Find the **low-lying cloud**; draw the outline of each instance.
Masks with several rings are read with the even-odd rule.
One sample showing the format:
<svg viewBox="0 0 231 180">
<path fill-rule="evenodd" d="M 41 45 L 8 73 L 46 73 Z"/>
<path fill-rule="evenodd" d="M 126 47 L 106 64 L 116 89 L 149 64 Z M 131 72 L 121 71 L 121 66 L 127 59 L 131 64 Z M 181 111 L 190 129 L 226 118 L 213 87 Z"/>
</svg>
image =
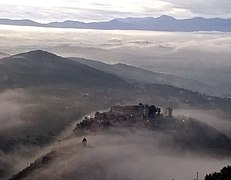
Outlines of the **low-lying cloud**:
<svg viewBox="0 0 231 180">
<path fill-rule="evenodd" d="M 81 57 L 98 60 L 108 63 L 125 63 L 155 71 L 173 74 L 181 77 L 190 78 L 204 83 L 214 87 L 221 91 L 222 96 L 230 96 L 231 83 L 230 76 L 231 61 L 230 63 L 231 50 L 230 41 L 231 43 L 230 33 L 212 32 L 195 32 L 189 33 L 167 32 L 137 31 L 111 31 L 89 30 L 44 28 L 28 27 L 0 26 L 0 33 L 1 37 L 0 44 L 0 52 L 12 54 L 38 49 L 42 49 L 67 57 Z"/>
<path fill-rule="evenodd" d="M 112 134 L 102 135 L 87 136 L 88 142 L 88 147 L 83 147 L 81 143 L 81 138 L 75 138 L 67 140 L 57 147 L 56 148 L 59 154 L 55 161 L 45 168 L 36 171 L 28 178 L 39 179 L 45 178 L 49 180 L 52 179 L 83 179 L 126 180 L 155 179 L 162 180 L 175 178 L 179 180 L 194 179 L 198 170 L 201 180 L 208 173 L 218 170 L 229 162 L 229 159 L 224 160 L 220 159 L 205 157 L 204 158 L 199 155 L 188 153 L 183 155 L 170 149 L 163 148 L 160 144 L 168 138 L 163 133 L 151 132 L 144 130 L 131 133 L 125 130 L 120 130 L 120 135 L 115 133 Z"/>
<path fill-rule="evenodd" d="M 30 105 L 24 102 L 26 97 L 23 90 L 19 89 L 20 90 L 9 90 L 5 91 L 2 93 L 0 93 L 0 125 L 1 123 L 0 129 L 0 133 L 9 131 L 24 125 L 28 122 L 23 121 L 21 117 L 26 108 L 30 106 Z"/>
<path fill-rule="evenodd" d="M 181 116 L 191 117 L 195 118 L 204 123 L 208 124 L 208 125 L 213 127 L 217 130 L 225 134 L 231 138 L 231 131 L 230 133 L 231 127 L 231 123 L 229 119 L 225 119 L 218 116 L 220 116 L 220 113 L 215 111 L 216 110 L 210 111 L 205 111 L 197 109 L 176 109 L 175 108 L 174 113 L 177 117 L 178 115 Z"/>
</svg>

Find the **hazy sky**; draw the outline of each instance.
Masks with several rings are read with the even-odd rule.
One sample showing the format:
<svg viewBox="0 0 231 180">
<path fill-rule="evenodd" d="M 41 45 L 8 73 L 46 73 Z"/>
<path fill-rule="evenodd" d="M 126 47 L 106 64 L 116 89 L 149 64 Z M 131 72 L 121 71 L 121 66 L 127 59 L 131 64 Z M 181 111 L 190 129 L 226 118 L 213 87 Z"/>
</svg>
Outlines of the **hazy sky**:
<svg viewBox="0 0 231 180">
<path fill-rule="evenodd" d="M 7 18 L 18 19 L 25 18 L 35 20 L 40 22 L 59 21 L 67 20 L 68 19 L 84 21 L 92 21 L 107 20 L 120 17 L 136 17 L 151 16 L 156 17 L 164 14 L 173 16 L 177 18 L 185 18 L 197 16 L 210 17 L 220 17 L 227 18 L 231 17 L 231 1 L 227 0 L 157 0 L 122 0 L 124 1 L 116 0 L 44 0 L 35 1 L 29 0 L 0 0 L 0 18 Z"/>
</svg>

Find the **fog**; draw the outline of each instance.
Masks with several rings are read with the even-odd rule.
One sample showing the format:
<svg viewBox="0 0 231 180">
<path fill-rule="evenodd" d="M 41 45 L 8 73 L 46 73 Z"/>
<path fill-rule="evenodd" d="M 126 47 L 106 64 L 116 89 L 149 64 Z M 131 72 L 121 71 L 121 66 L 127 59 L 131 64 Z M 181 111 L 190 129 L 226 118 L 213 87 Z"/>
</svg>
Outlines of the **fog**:
<svg viewBox="0 0 231 180">
<path fill-rule="evenodd" d="M 27 98 L 26 95 L 22 89 L 18 89 L 16 90 L 9 90 L 5 91 L 2 93 L 0 93 L 0 125 L 1 123 L 0 130 L 0 134 L 8 132 L 12 130 L 12 131 L 16 128 L 18 128 L 30 122 L 27 122 L 23 121 L 22 116 L 23 112 L 29 107 L 33 105 L 25 102 Z"/>
<path fill-rule="evenodd" d="M 203 179 L 206 173 L 215 172 L 230 162 L 230 159 L 217 159 L 214 157 L 204 157 L 191 153 L 180 154 L 176 150 L 164 147 L 163 146 L 163 141 L 168 141 L 169 137 L 163 133 L 152 132 L 144 130 L 139 130 L 132 133 L 126 130 L 117 129 L 109 134 L 100 134 L 92 136 L 87 136 L 88 142 L 87 147 L 83 147 L 81 143 L 81 138 L 74 137 L 61 143 L 52 149 L 57 151 L 57 156 L 53 162 L 44 168 L 36 170 L 28 178 L 37 179 L 81 179 L 108 179 L 127 180 L 131 179 L 135 180 L 146 179 L 146 180 L 153 179 L 163 180 L 170 179 L 185 180 L 189 179 L 190 180 L 196 178 L 196 173 L 198 170 L 201 179 Z"/>
<path fill-rule="evenodd" d="M 225 134 L 230 137 L 231 137 L 231 126 L 230 119 L 226 119 L 219 117 L 220 115 L 220 113 L 215 110 L 208 111 L 204 110 L 194 109 L 175 109 L 174 111 L 174 115 L 176 116 L 180 116 L 191 117 L 195 118 L 204 123 L 208 124 L 208 125 L 213 127 L 219 131 Z"/>
<path fill-rule="evenodd" d="M 16 173 L 28 165 L 28 163 L 34 160 L 39 157 L 41 149 L 46 142 L 46 144 L 53 139 L 51 132 L 59 132 L 66 126 L 64 125 L 69 125 L 68 121 L 68 117 L 62 117 L 57 111 L 49 107 L 54 107 L 52 103 L 56 103 L 58 108 L 55 98 L 42 96 L 44 97 L 34 95 L 27 89 L 10 89 L 0 92 L 0 179 L 3 178 L 4 179 L 10 175 Z M 61 112 L 62 115 L 66 113 Z M 46 113 L 43 110 L 46 109 Z M 44 116 L 44 114 L 48 114 Z M 63 103 L 62 106 L 63 109 Z"/>
<path fill-rule="evenodd" d="M 16 144 L 14 143 L 15 139 L 22 139 L 24 138 L 21 132 L 21 130 L 32 126 L 32 122 L 25 119 L 24 115 L 28 108 L 30 108 L 34 106 L 29 100 L 28 94 L 22 89 L 16 89 L 12 90 L 7 90 L 0 93 L 0 151 L 0 180 L 5 171 L 15 172 L 23 167 L 25 162 L 31 154 L 36 148 L 31 146 L 32 147 L 23 147 L 20 143 Z M 10 151 L 11 152 L 7 152 L 8 146 L 12 143 L 12 147 L 9 146 Z"/>
<path fill-rule="evenodd" d="M 230 96 L 231 85 L 230 74 L 231 63 L 230 59 L 231 53 L 231 39 L 230 33 L 210 32 L 179 33 L 171 32 L 131 31 L 111 31 L 64 29 L 8 26 L 0 25 L 0 57 L 37 49 L 43 49 L 67 57 L 82 57 L 97 60 L 108 63 L 125 63 L 149 69 L 155 71 L 163 72 L 197 80 L 219 89 L 222 95 Z M 231 159 L 221 159 L 190 153 L 181 154 L 172 149 L 164 148 L 161 144 L 163 140 L 168 140 L 168 136 L 154 132 L 149 132 L 145 130 L 132 133 L 123 130 L 109 135 L 100 135 L 88 136 L 88 147 L 82 147 L 81 138 L 74 137 L 50 145 L 42 150 L 35 146 L 17 146 L 14 151 L 7 153 L 0 150 L 0 169 L 6 169 L 14 173 L 23 168 L 42 154 L 46 153 L 52 150 L 57 150 L 60 155 L 56 160 L 47 167 L 34 172 L 31 179 L 79 179 L 80 174 L 84 179 L 98 177 L 102 179 L 155 179 L 159 180 L 174 179 L 179 180 L 194 179 L 198 170 L 202 180 L 206 173 L 217 171 L 229 163 Z M 60 99 L 43 97 L 40 101 L 44 101 L 41 110 L 31 112 L 25 117 L 27 110 L 38 105 L 35 99 L 27 94 L 25 90 L 18 89 L 16 90 L 8 90 L 0 93 L 0 134 L 3 140 L 25 137 L 32 134 L 41 133 L 43 138 L 48 136 L 49 129 L 58 131 L 63 128 L 63 119 L 67 119 L 69 111 L 64 113 L 62 103 L 60 109 L 53 108 L 48 120 L 42 116 L 48 112 L 47 102 L 56 104 Z M 208 112 L 192 109 L 181 109 L 174 111 L 175 115 L 186 115 L 195 117 L 231 137 L 230 131 L 231 127 L 230 121 L 221 118 L 214 112 Z M 73 127 L 73 124 L 58 137 L 67 136 Z M 38 128 L 34 132 L 33 126 L 36 121 Z M 27 129 L 21 137 L 20 129 Z M 35 141 L 31 135 L 26 141 Z"/>
<path fill-rule="evenodd" d="M 229 164 L 231 159 L 226 157 L 222 158 L 213 157 L 191 152 L 182 152 L 167 145 L 172 144 L 172 137 L 162 132 L 149 131 L 145 130 L 136 130 L 132 132 L 125 129 L 115 129 L 106 134 L 96 134 L 87 136 L 88 142 L 88 147 L 83 147 L 81 143 L 82 138 L 73 136 L 66 138 L 71 132 L 76 122 L 75 122 L 57 136 L 57 141 L 52 143 L 44 148 L 40 148 L 35 146 L 22 146 L 13 152 L 7 153 L 0 152 L 0 168 L 5 169 L 7 168 L 11 175 L 26 167 L 32 162 L 41 156 L 53 150 L 57 151 L 57 157 L 54 158 L 54 161 L 43 168 L 38 169 L 29 175 L 29 179 L 48 179 L 46 180 L 59 179 L 103 179 L 138 180 L 143 179 L 147 180 L 151 179 L 166 180 L 164 179 L 190 180 L 194 179 L 198 170 L 201 179 L 204 179 L 205 174 L 217 171 L 224 166 Z M 8 107 L 8 111 L 14 118 L 10 120 L 11 124 L 17 123 L 14 126 L 10 125 L 6 126 L 9 135 L 9 131 L 22 128 L 29 125 L 19 118 L 23 111 L 23 107 L 29 106 L 22 106 L 17 103 L 21 102 L 25 103 L 28 96 L 24 90 L 18 90 L 9 90 L 4 92 L 0 95 L 1 99 L 1 103 L 11 102 Z M 205 112 L 197 110 L 187 109 L 174 110 L 174 115 L 186 115 L 194 117 L 214 127 L 220 131 L 226 133 L 230 133 L 230 122 L 221 119 L 217 117 L 211 112 Z"/>
<path fill-rule="evenodd" d="M 67 57 L 81 57 L 98 60 L 109 63 L 116 63 L 120 62 L 129 64 L 155 71 L 173 74 L 183 77 L 194 79 L 210 85 L 220 90 L 221 94 L 225 96 L 230 96 L 230 89 L 231 85 L 230 74 L 231 63 L 230 59 L 231 51 L 231 42 L 230 33 L 212 32 L 194 32 L 190 33 L 180 32 L 164 32 L 142 31 L 125 31 L 89 30 L 45 28 L 35 27 L 20 27 L 0 25 L 0 52 L 8 54 L 14 54 L 30 50 L 41 49 L 49 51 Z"/>
</svg>

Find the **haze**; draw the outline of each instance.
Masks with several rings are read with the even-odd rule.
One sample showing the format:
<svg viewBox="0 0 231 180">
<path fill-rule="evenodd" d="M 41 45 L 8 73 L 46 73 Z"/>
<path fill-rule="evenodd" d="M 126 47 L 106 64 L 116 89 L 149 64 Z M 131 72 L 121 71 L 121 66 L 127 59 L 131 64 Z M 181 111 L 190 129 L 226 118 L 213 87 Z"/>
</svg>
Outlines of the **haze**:
<svg viewBox="0 0 231 180">
<path fill-rule="evenodd" d="M 231 160 L 229 159 L 220 159 L 209 157 L 210 158 L 185 152 L 183 155 L 175 150 L 163 148 L 160 144 L 168 138 L 165 134 L 141 130 L 131 133 L 125 129 L 116 129 L 111 134 L 103 135 L 105 134 L 88 136 L 89 143 L 87 148 L 82 147 L 80 138 L 72 138 L 60 143 L 56 148 L 61 155 L 47 168 L 43 168 L 30 175 L 31 178 L 37 180 L 45 178 L 49 180 L 54 179 L 68 179 L 73 180 L 77 178 L 81 180 L 87 179 L 124 180 L 136 180 L 145 179 L 150 180 L 154 178 L 160 180 L 172 179 L 174 178 L 179 180 L 194 179 L 199 167 L 200 179 L 201 179 L 210 171 L 215 171 Z"/>
<path fill-rule="evenodd" d="M 230 96 L 231 85 L 230 74 L 231 63 L 229 58 L 231 54 L 231 42 L 230 33 L 212 32 L 197 32 L 191 33 L 136 31 L 111 31 L 89 30 L 65 29 L 46 28 L 26 27 L 4 26 L 0 26 L 0 48 L 3 53 L 14 54 L 30 50 L 41 49 L 49 51 L 67 57 L 82 57 L 102 61 L 108 63 L 121 63 L 130 64 L 155 71 L 168 73 L 187 78 L 197 80 L 220 90 L 220 96 Z"/>
<path fill-rule="evenodd" d="M 67 136 L 72 133 L 73 126 L 83 113 L 87 113 L 99 108 L 110 108 L 109 106 L 116 103 L 127 104 L 138 101 L 156 103 L 159 97 L 166 106 L 173 100 L 178 101 L 181 94 L 191 96 L 182 98 L 181 102 L 176 102 L 185 108 L 174 109 L 174 115 L 189 115 L 207 124 L 215 129 L 231 138 L 229 114 L 212 108 L 217 108 L 220 102 L 227 103 L 229 108 L 229 101 L 214 98 L 204 95 L 199 96 L 205 99 L 191 104 L 197 108 L 193 109 L 187 106 L 187 98 L 191 100 L 198 97 L 196 93 L 166 86 L 166 93 L 161 98 L 149 89 L 138 98 L 129 96 L 126 90 L 119 90 L 117 96 L 113 94 L 113 87 L 109 86 L 106 90 L 94 88 L 94 80 L 91 81 L 92 89 L 84 88 L 84 83 L 79 85 L 60 84 L 56 86 L 44 84 L 40 87 L 33 87 L 33 83 L 36 79 L 31 80 L 32 87 L 22 89 L 8 89 L 0 92 L 0 134 L 4 143 L 9 144 L 10 152 L 0 151 L 0 169 L 6 171 L 7 178 L 17 173 L 39 157 L 54 149 L 62 154 L 48 166 L 33 172 L 28 178 L 35 179 L 75 179 L 80 176 L 84 178 L 89 176 L 93 179 L 94 174 L 88 173 L 87 169 L 94 171 L 96 166 L 99 173 L 98 179 L 153 179 L 164 180 L 174 178 L 180 180 L 191 179 L 195 178 L 196 172 L 199 171 L 201 180 L 207 174 L 217 170 L 230 163 L 230 157 L 204 156 L 204 153 L 185 152 L 159 145 L 163 142 L 172 143 L 171 138 L 165 133 L 140 129 L 132 133 L 128 130 L 121 129 L 106 134 L 88 135 L 88 148 L 83 149 L 81 142 L 82 138 L 73 136 L 70 140 Z M 153 71 L 175 75 L 184 78 L 192 79 L 201 82 L 218 91 L 218 95 L 222 97 L 231 97 L 231 92 L 231 60 L 231 33 L 211 32 L 195 32 L 191 33 L 179 32 L 132 31 L 106 30 L 64 29 L 14 26 L 0 25 L 0 57 L 10 56 L 19 53 L 40 49 L 65 57 L 77 57 L 95 60 L 111 64 L 120 63 L 128 64 Z M 49 68 L 54 68 L 59 59 L 54 55 L 40 51 L 35 53 L 24 54 L 24 63 L 21 67 L 27 66 L 25 58 L 34 57 L 29 66 L 33 67 L 29 69 L 32 75 L 36 66 L 31 65 L 39 59 L 41 54 L 45 56 L 44 61 L 54 58 Z M 17 136 L 23 142 L 32 142 L 35 143 L 17 146 Z M 200 106 L 211 107 L 211 111 L 198 110 Z M 83 71 L 82 83 L 90 73 Z M 45 0 L 36 5 L 44 6 Z M 72 77 L 81 75 L 72 73 Z M 13 73 L 18 68 L 14 65 Z M 12 139 L 12 146 L 7 142 Z M 42 74 L 50 71 L 42 71 Z M 65 141 L 59 140 L 65 137 Z M 49 9 L 52 4 L 48 4 Z"/>
</svg>

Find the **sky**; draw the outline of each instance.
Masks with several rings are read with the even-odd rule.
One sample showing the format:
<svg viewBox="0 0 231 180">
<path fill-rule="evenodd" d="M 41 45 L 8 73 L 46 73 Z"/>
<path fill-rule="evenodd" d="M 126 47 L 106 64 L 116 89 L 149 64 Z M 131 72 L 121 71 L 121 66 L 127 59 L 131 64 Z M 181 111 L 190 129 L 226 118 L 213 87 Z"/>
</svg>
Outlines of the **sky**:
<svg viewBox="0 0 231 180">
<path fill-rule="evenodd" d="M 156 17 L 162 15 L 169 15 L 179 19 L 200 16 L 210 18 L 214 17 L 231 18 L 231 1 L 227 0 L 157 0 L 96 0 L 39 0 L 4 0 L 0 0 L 0 18 L 21 19 L 30 19 L 39 22 L 45 23 L 53 21 L 76 20 L 87 22 L 98 21 L 106 21 L 114 18 L 133 17 L 143 17 L 147 16 Z"/>
</svg>

